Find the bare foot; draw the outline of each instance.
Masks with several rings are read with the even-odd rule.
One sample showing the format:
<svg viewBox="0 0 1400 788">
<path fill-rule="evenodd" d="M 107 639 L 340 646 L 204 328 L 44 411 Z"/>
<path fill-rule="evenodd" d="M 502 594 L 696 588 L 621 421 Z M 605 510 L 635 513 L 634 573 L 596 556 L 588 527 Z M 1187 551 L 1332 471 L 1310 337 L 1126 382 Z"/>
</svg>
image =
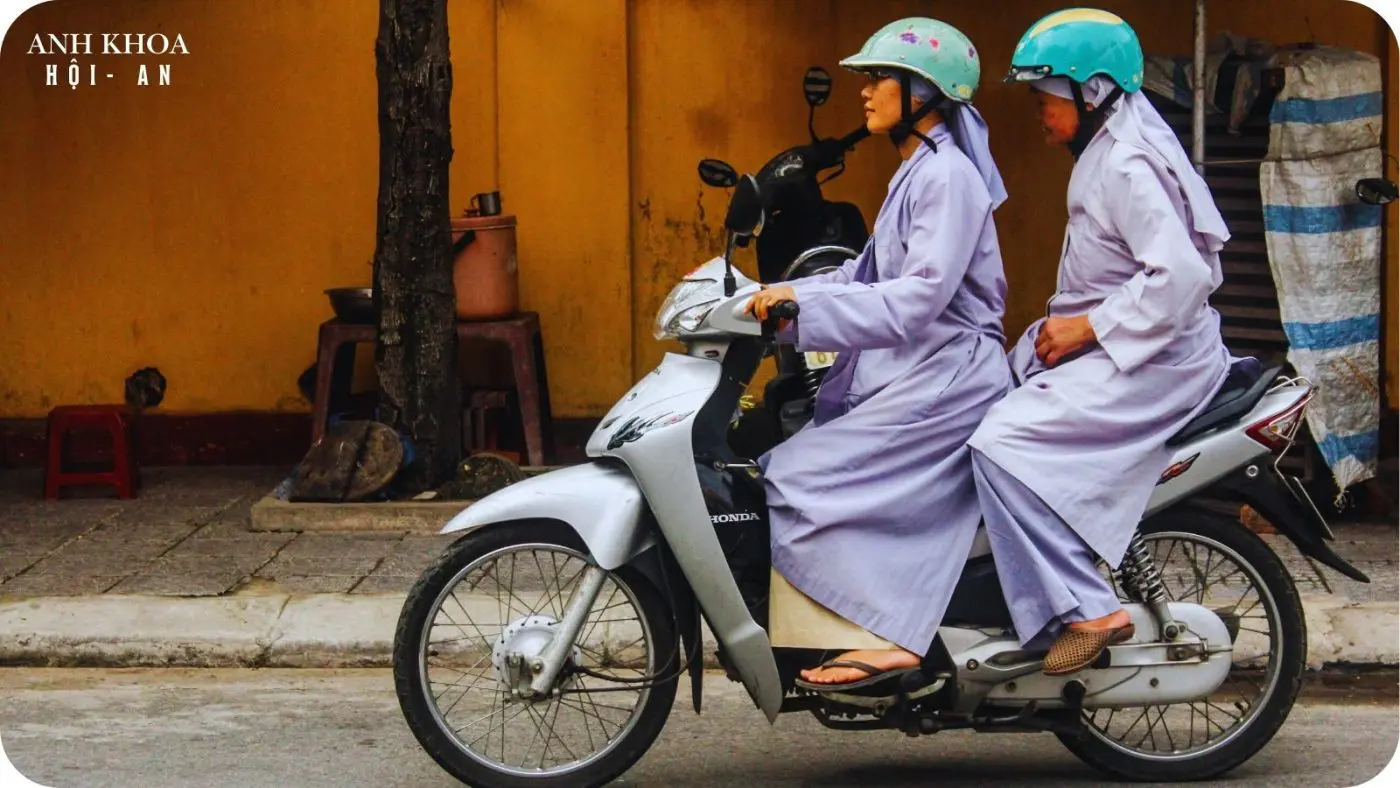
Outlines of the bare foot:
<svg viewBox="0 0 1400 788">
<path fill-rule="evenodd" d="M 1131 616 L 1124 608 L 1106 616 L 1090 620 L 1071 623 L 1069 629 L 1079 631 L 1096 632 L 1122 628 L 1132 622 Z"/>
<path fill-rule="evenodd" d="M 885 671 L 918 666 L 922 662 L 920 657 L 904 649 L 890 650 L 857 650 L 842 654 L 836 659 L 861 662 Z M 870 677 L 869 672 L 855 668 L 841 667 L 823 668 L 819 667 L 801 671 L 800 675 L 806 681 L 816 684 L 844 684 L 859 681 Z"/>
</svg>

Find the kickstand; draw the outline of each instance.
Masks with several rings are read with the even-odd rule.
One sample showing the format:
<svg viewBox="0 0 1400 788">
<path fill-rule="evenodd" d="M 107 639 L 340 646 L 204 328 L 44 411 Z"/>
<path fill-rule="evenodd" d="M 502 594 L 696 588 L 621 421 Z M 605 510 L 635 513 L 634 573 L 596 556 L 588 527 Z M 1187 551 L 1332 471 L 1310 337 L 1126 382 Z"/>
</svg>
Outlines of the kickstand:
<svg viewBox="0 0 1400 788">
<path fill-rule="evenodd" d="M 1074 730 L 1076 734 L 1082 736 L 1084 732 L 1083 726 L 1078 721 L 1083 717 L 1083 701 L 1087 693 L 1087 688 L 1083 683 L 1077 680 L 1073 680 L 1063 685 L 1062 696 L 1066 704 L 1065 709 L 1065 716 L 1070 720 L 1075 721 Z"/>
<path fill-rule="evenodd" d="M 1017 722 L 1023 725 L 1028 725 L 1034 716 L 1038 708 L 1038 701 L 1033 699 L 1025 706 L 1017 716 Z"/>
<path fill-rule="evenodd" d="M 991 717 L 987 718 L 982 722 L 985 724 L 999 726 L 1022 725 L 1027 725 L 1034 716 L 1038 707 L 1038 701 L 1032 700 L 1016 714 L 998 717 Z"/>
<path fill-rule="evenodd" d="M 1087 693 L 1087 688 L 1083 683 L 1076 679 L 1070 681 L 1065 684 L 1062 690 L 1062 696 L 1067 704 L 1067 708 L 1077 714 L 1082 712 L 1082 702 Z"/>
</svg>

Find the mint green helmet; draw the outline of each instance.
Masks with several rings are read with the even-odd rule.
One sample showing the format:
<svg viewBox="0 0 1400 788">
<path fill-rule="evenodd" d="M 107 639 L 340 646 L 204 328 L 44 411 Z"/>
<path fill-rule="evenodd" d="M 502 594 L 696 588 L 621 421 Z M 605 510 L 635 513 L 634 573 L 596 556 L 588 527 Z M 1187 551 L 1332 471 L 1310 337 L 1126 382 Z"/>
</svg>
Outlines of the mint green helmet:
<svg viewBox="0 0 1400 788">
<path fill-rule="evenodd" d="M 860 72 L 886 68 L 907 70 L 930 81 L 950 100 L 969 104 L 976 93 L 980 79 L 980 62 L 977 50 L 963 33 L 945 22 L 929 18 L 910 17 L 887 24 L 869 38 L 858 53 L 840 61 L 840 65 L 850 70 Z"/>
<path fill-rule="evenodd" d="M 1023 35 L 1014 51 L 1006 81 L 1027 81 L 1053 76 L 1064 76 L 1081 84 L 1100 73 L 1111 79 L 1126 93 L 1132 94 L 1143 86 L 1144 56 L 1138 37 L 1132 27 L 1120 17 L 1107 11 L 1091 8 L 1069 8 L 1052 13 L 1039 20 Z"/>
</svg>

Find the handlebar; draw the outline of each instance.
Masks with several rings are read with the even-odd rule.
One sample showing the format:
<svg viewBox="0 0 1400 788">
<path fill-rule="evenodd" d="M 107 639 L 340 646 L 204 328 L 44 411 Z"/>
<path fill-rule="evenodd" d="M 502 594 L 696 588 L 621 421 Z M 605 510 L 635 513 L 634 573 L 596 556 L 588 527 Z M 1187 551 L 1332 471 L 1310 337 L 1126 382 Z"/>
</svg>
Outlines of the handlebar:
<svg viewBox="0 0 1400 788">
<path fill-rule="evenodd" d="M 792 319 L 797 318 L 800 312 L 800 308 L 798 303 L 793 301 L 782 301 L 772 306 L 769 310 L 769 317 L 783 319 Z"/>
<path fill-rule="evenodd" d="M 762 333 L 765 339 L 771 340 L 776 334 L 780 320 L 797 318 L 800 311 L 798 303 L 791 301 L 784 301 L 771 306 L 768 312 L 768 317 L 762 324 Z"/>
</svg>

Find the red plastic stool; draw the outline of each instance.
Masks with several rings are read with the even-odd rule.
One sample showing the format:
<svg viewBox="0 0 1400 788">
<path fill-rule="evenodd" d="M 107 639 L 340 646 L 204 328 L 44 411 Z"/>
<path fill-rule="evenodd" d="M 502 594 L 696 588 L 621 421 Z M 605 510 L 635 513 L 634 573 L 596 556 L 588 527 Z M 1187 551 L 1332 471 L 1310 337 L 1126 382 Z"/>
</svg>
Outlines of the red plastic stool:
<svg viewBox="0 0 1400 788">
<path fill-rule="evenodd" d="M 113 485 L 120 499 L 133 499 L 140 484 L 139 469 L 136 460 L 131 432 L 133 413 L 126 405 L 92 405 L 88 406 L 60 406 L 53 409 L 48 416 L 48 451 L 45 478 L 45 498 L 56 500 L 62 487 L 85 485 Z M 91 472 L 68 471 L 64 467 L 66 440 L 70 433 L 79 431 L 101 431 L 109 434 L 113 448 L 113 465 L 110 470 Z"/>
</svg>

